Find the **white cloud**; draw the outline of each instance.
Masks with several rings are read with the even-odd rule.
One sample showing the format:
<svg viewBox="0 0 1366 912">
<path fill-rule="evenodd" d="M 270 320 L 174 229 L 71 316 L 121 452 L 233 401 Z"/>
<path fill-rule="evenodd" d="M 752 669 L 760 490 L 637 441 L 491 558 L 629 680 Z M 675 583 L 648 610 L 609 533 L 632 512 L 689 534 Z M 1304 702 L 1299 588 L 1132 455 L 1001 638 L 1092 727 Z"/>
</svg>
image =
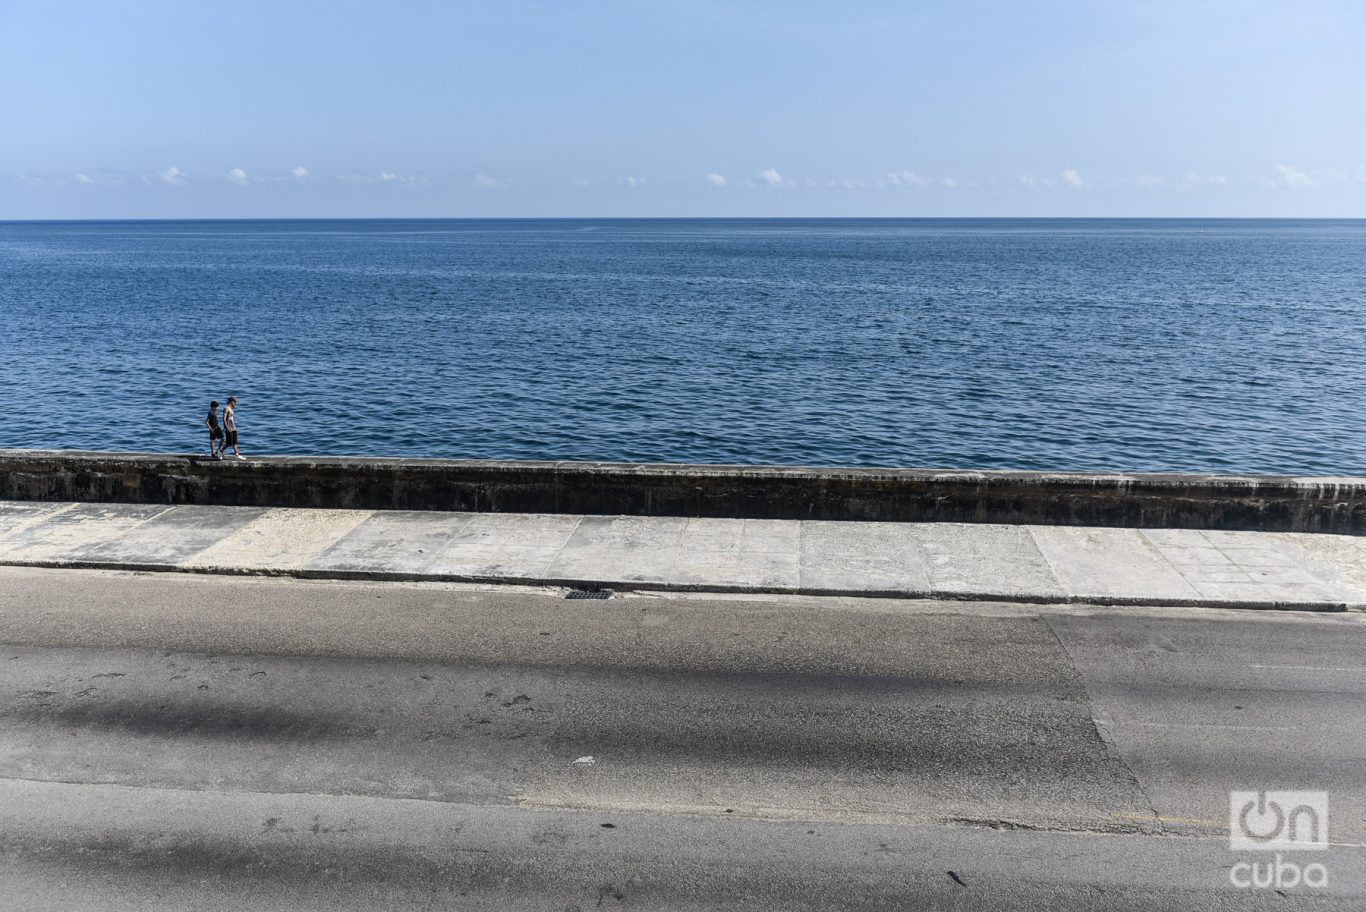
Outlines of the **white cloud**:
<svg viewBox="0 0 1366 912">
<path fill-rule="evenodd" d="M 1138 186 L 1152 188 L 1166 185 L 1167 181 L 1164 177 L 1145 173 L 1140 175 L 1133 180 Z"/>
<path fill-rule="evenodd" d="M 176 186 L 184 185 L 188 180 L 187 175 L 175 166 L 172 166 L 158 173 L 158 177 L 165 183 L 169 185 Z"/>
<path fill-rule="evenodd" d="M 624 183 L 628 186 L 632 188 L 643 185 L 648 181 L 643 178 L 638 178 L 633 176 L 629 176 L 624 179 Z"/>
<path fill-rule="evenodd" d="M 716 173 L 707 173 L 705 179 L 712 185 L 718 187 L 724 187 L 727 183 L 726 179 L 723 175 Z"/>
<path fill-rule="evenodd" d="M 75 179 L 78 183 L 85 184 L 93 184 L 94 180 L 84 173 L 79 173 L 75 175 Z"/>
<path fill-rule="evenodd" d="M 291 170 L 291 175 L 295 181 L 303 181 L 307 179 L 311 176 L 309 171 L 306 167 L 298 166 Z"/>
<path fill-rule="evenodd" d="M 1182 182 L 1182 186 L 1188 189 L 1210 186 L 1226 186 L 1231 182 L 1228 177 L 1220 174 L 1210 175 L 1203 175 L 1192 172 L 1186 175 Z"/>
<path fill-rule="evenodd" d="M 901 171 L 888 173 L 887 178 L 893 186 L 921 187 L 926 186 L 930 183 L 929 179 L 910 171 Z"/>
<path fill-rule="evenodd" d="M 236 185 L 245 187 L 250 183 L 250 179 L 246 172 L 240 168 L 232 168 L 226 175 L 227 180 Z"/>
<path fill-rule="evenodd" d="M 770 186 L 778 186 L 784 184 L 784 179 L 781 174 L 771 167 L 759 173 L 758 177 Z"/>
<path fill-rule="evenodd" d="M 420 175 L 407 176 L 392 172 L 383 171 L 375 175 L 370 175 L 358 173 L 352 173 L 338 176 L 337 180 L 355 184 L 368 184 L 375 183 L 394 184 L 406 186 L 410 186 L 427 183 L 426 179 Z"/>
<path fill-rule="evenodd" d="M 474 177 L 474 182 L 476 186 L 489 189 L 501 189 L 507 186 L 506 182 L 485 174 L 481 172 L 477 172 Z"/>
<path fill-rule="evenodd" d="M 1359 166 L 1348 169 L 1338 169 L 1324 168 L 1306 171 L 1295 166 L 1282 164 L 1277 166 L 1275 176 L 1265 175 L 1255 176 L 1250 179 L 1252 183 L 1268 188 L 1291 189 L 1318 188 L 1355 185 L 1366 183 L 1366 167 Z"/>
<path fill-rule="evenodd" d="M 1076 170 L 1070 169 L 1065 169 L 1061 174 L 1061 179 L 1068 187 L 1079 188 L 1085 186 L 1086 182 Z"/>
<path fill-rule="evenodd" d="M 1312 186 L 1315 182 L 1306 174 L 1293 166 L 1281 164 L 1277 166 L 1280 184 L 1288 188 L 1300 188 Z"/>
<path fill-rule="evenodd" d="M 583 178 L 579 178 L 572 181 L 572 185 L 576 187 L 587 187 L 591 186 L 593 182 L 591 179 Z"/>
<path fill-rule="evenodd" d="M 958 186 L 958 181 L 952 177 L 944 177 L 939 180 L 939 183 L 946 188 L 954 188 Z"/>
<path fill-rule="evenodd" d="M 420 176 L 402 175 L 392 172 L 380 172 L 378 176 L 375 180 L 382 183 L 392 183 L 409 186 L 425 183 L 425 179 Z"/>
</svg>

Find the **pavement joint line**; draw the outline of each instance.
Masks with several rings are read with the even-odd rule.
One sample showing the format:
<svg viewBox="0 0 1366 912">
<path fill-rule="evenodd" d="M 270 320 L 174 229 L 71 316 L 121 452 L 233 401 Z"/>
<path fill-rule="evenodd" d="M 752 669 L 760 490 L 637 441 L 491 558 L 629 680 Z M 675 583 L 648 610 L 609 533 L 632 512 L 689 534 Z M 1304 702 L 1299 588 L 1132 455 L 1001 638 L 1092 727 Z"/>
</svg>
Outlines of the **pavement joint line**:
<svg viewBox="0 0 1366 912">
<path fill-rule="evenodd" d="M 177 564 L 84 560 L 22 559 L 0 558 L 0 566 L 58 569 L 82 569 L 231 576 L 286 577 L 323 580 L 497 584 L 567 588 L 610 588 L 617 592 L 679 592 L 869 598 L 1116 607 L 1212 608 L 1268 611 L 1341 612 L 1366 612 L 1366 604 L 1325 601 L 1266 601 L 1179 597 L 1109 596 L 1061 593 L 1010 593 L 956 590 L 794 586 L 628 580 L 596 578 L 513 576 L 478 574 L 426 573 L 417 571 L 349 570 L 303 568 L 267 568 L 188 566 Z"/>
<path fill-rule="evenodd" d="M 1033 527 L 1026 526 L 1025 529 L 1027 537 L 1040 557 L 1048 573 L 1061 591 L 1066 588 L 1058 567 L 1038 538 Z"/>
<path fill-rule="evenodd" d="M 1147 534 L 1149 530 L 1140 529 L 1138 538 L 1144 550 L 1182 578 L 1186 578 L 1180 567 L 1173 562 L 1168 554 L 1153 541 L 1151 537 Z"/>
<path fill-rule="evenodd" d="M 119 532 L 117 537 L 124 537 L 140 529 L 155 520 L 163 517 L 183 505 L 171 504 L 163 504 L 161 509 L 146 516 L 141 519 L 136 521 L 126 529 Z"/>
<path fill-rule="evenodd" d="M 579 516 L 562 541 L 550 559 L 546 562 L 545 566 L 547 571 L 554 566 L 563 554 L 569 543 L 582 526 L 584 516 Z"/>
<path fill-rule="evenodd" d="M 1302 665 L 1279 665 L 1251 664 L 1246 667 L 1258 669 L 1277 669 L 1323 671 L 1328 672 L 1357 672 L 1366 671 L 1366 668 L 1316 666 Z"/>
<path fill-rule="evenodd" d="M 1268 731 L 1295 731 L 1300 729 L 1296 726 L 1271 726 L 1237 725 L 1195 723 L 1171 723 L 1092 719 L 1094 723 L 1108 727 L 1117 726 L 1126 726 L 1168 728 L 1210 729 L 1233 730 Z"/>
</svg>

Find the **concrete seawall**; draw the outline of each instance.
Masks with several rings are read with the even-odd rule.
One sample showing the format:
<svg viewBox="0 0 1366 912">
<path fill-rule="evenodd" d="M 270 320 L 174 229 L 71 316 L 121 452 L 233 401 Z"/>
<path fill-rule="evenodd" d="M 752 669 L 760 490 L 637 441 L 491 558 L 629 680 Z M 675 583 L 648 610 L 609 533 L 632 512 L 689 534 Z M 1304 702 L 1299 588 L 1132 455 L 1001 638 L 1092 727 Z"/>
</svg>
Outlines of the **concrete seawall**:
<svg viewBox="0 0 1366 912">
<path fill-rule="evenodd" d="M 1346 533 L 1366 534 L 1366 478 L 1009 472 L 558 462 L 505 462 L 342 457 L 275 457 L 223 462 L 166 454 L 121 454 L 66 451 L 0 450 L 0 499 L 23 500 L 497 512 L 879 521 L 931 521 Z"/>
</svg>

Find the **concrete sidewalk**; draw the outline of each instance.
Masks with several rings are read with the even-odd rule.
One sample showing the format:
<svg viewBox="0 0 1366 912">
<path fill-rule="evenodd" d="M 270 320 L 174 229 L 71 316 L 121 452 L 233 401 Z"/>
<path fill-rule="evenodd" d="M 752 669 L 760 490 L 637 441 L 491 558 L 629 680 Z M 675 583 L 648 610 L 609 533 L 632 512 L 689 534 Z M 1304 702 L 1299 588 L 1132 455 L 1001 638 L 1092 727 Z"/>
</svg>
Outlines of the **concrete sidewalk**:
<svg viewBox="0 0 1366 912">
<path fill-rule="evenodd" d="M 343 510 L 0 501 L 0 564 L 250 574 L 280 574 L 315 578 L 511 582 L 562 586 L 1024 601 L 1335 610 L 1366 609 L 1366 539 L 1331 535 L 941 523 L 889 523 Z"/>
</svg>

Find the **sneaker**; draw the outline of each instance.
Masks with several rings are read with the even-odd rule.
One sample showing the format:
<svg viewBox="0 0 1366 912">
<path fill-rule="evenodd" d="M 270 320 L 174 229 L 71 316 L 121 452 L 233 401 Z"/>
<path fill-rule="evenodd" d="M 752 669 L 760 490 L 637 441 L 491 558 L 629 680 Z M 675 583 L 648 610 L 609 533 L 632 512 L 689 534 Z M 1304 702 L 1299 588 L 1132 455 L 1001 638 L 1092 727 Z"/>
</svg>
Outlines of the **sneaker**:
<svg viewBox="0 0 1366 912">
<path fill-rule="evenodd" d="M 243 455 L 239 453 L 240 454 L 236 454 L 236 458 L 240 460 L 245 459 Z"/>
</svg>

